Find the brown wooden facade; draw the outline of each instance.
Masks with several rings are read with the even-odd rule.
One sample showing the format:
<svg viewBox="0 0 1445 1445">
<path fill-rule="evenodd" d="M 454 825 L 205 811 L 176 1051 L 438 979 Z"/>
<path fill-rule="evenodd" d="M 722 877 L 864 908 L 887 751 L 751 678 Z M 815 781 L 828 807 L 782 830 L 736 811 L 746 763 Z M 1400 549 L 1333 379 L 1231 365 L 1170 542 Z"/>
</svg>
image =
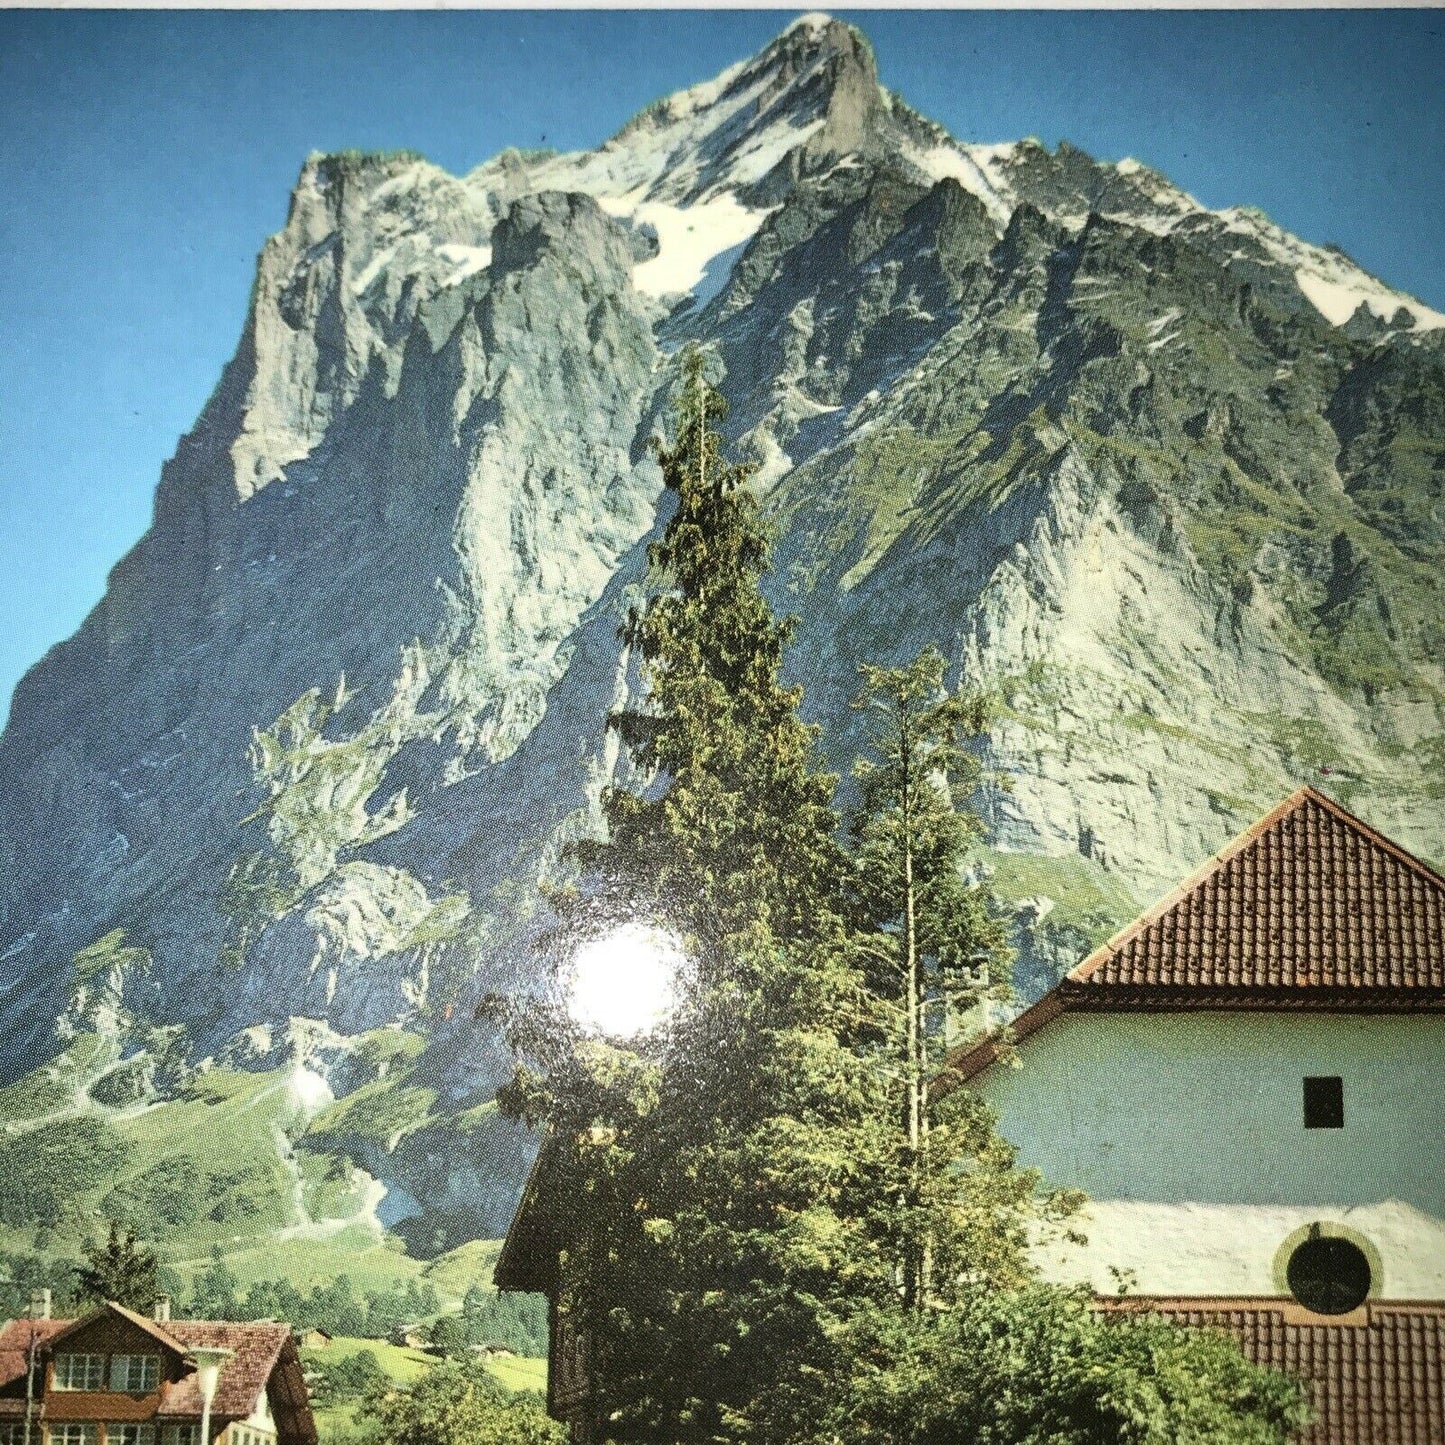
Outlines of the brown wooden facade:
<svg viewBox="0 0 1445 1445">
<path fill-rule="evenodd" d="M 543 1294 L 549 1304 L 549 1336 L 547 1402 L 548 1413 L 567 1427 L 572 1445 L 596 1445 L 603 1437 L 594 1391 L 595 1354 L 590 1341 L 566 1306 L 568 1253 L 557 1234 L 554 1218 L 545 1205 L 553 1156 L 545 1143 L 527 1181 L 522 1199 L 494 1269 L 494 1282 L 499 1289 Z"/>
<path fill-rule="evenodd" d="M 549 1415 L 567 1425 L 573 1445 L 595 1445 L 602 1437 L 597 1423 L 592 1378 L 592 1353 L 586 1332 L 577 1326 L 571 1313 L 552 1298 L 549 1302 L 549 1348 L 547 1402 Z"/>
</svg>

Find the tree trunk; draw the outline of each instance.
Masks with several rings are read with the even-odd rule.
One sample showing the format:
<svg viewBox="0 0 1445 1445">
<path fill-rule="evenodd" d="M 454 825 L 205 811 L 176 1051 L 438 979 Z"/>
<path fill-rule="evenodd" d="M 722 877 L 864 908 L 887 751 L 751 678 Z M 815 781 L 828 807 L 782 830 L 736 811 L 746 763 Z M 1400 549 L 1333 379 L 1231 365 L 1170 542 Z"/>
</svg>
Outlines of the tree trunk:
<svg viewBox="0 0 1445 1445">
<path fill-rule="evenodd" d="M 905 702 L 900 728 L 901 800 L 903 851 L 904 934 L 906 981 L 906 1029 L 908 1116 L 910 1216 L 916 1221 L 921 1191 L 921 1148 L 924 1123 L 922 1106 L 923 1072 L 921 1013 L 922 993 L 917 942 L 912 840 L 912 736 Z M 923 1264 L 916 1240 L 911 1243 L 907 1265 L 906 1304 L 914 1310 L 923 1308 Z"/>
</svg>

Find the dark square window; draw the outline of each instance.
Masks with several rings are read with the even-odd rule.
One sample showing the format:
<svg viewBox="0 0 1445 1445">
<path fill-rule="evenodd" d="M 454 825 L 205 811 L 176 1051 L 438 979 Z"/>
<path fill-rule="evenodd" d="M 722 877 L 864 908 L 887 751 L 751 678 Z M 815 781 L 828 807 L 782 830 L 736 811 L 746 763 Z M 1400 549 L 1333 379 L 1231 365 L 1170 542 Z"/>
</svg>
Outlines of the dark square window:
<svg viewBox="0 0 1445 1445">
<path fill-rule="evenodd" d="M 1342 1078 L 1336 1076 L 1326 1077 L 1306 1077 L 1303 1081 L 1304 1127 L 1308 1129 L 1341 1129 L 1344 1125 L 1343 1094 Z"/>
</svg>

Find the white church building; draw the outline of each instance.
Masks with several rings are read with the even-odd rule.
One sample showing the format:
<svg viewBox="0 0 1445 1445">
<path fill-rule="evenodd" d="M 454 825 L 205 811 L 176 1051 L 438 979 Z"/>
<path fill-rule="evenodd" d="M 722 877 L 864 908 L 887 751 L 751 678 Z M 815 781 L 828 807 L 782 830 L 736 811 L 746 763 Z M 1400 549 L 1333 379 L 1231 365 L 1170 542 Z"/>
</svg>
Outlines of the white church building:
<svg viewBox="0 0 1445 1445">
<path fill-rule="evenodd" d="M 1006 1035 L 958 1052 L 934 1092 L 964 1084 L 994 1106 L 1002 1133 L 1051 1185 L 1080 1187 L 1090 1198 L 1078 1226 L 1088 1243 L 1041 1243 L 1037 1261 L 1048 1278 L 1087 1281 L 1112 1308 L 1153 1308 L 1191 1323 L 1228 1327 L 1261 1362 L 1290 1366 L 1310 1381 L 1320 1419 L 1308 1440 L 1445 1443 L 1445 878 L 1312 788 L 1294 794 L 1101 948 L 1016 1019 Z"/>
</svg>

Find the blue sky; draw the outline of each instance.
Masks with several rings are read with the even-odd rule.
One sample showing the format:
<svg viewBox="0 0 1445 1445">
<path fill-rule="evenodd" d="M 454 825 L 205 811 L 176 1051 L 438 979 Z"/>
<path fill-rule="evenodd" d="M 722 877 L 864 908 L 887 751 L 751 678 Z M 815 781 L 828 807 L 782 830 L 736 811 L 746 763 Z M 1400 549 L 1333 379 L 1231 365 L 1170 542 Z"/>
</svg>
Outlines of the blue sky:
<svg viewBox="0 0 1445 1445">
<path fill-rule="evenodd" d="M 207 398 L 242 328 L 256 251 L 283 222 L 290 187 L 308 150 L 411 147 L 460 172 L 509 145 L 594 146 L 653 98 L 706 77 L 765 43 L 796 11 L 5 13 L 0 15 L 0 522 L 0 700 L 27 666 L 74 629 L 101 595 L 107 570 L 146 529 L 158 471 Z M 1253 203 L 1308 240 L 1337 242 L 1375 273 L 1445 311 L 1445 12 L 1116 12 L 840 11 L 871 36 L 884 82 L 964 140 L 1066 139 L 1105 159 L 1135 154 L 1211 205 Z"/>
</svg>

